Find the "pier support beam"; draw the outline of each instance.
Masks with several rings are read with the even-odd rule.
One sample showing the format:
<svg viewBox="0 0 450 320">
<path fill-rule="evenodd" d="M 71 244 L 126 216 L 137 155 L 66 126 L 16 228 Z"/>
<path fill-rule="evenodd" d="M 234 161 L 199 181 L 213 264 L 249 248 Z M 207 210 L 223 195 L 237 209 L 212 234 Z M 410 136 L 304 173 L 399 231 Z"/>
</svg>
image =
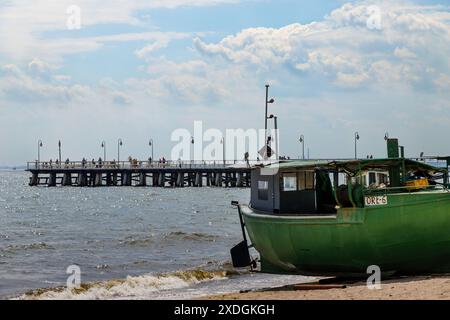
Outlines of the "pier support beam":
<svg viewBox="0 0 450 320">
<path fill-rule="evenodd" d="M 94 186 L 102 186 L 102 173 L 96 173 L 95 175 Z"/>
<path fill-rule="evenodd" d="M 112 175 L 111 173 L 107 173 L 106 176 L 106 186 L 111 186 L 112 184 Z"/>
<path fill-rule="evenodd" d="M 237 173 L 237 187 L 240 188 L 244 187 L 244 183 L 245 183 L 243 175 L 243 173 Z"/>
<path fill-rule="evenodd" d="M 159 173 L 158 182 L 158 186 L 161 187 L 165 187 L 165 173 Z"/>
<path fill-rule="evenodd" d="M 177 175 L 176 173 L 170 173 L 169 184 L 171 188 L 176 187 L 176 183 Z"/>
<path fill-rule="evenodd" d="M 132 175 L 131 171 L 130 173 L 127 172 L 123 172 L 122 175 L 122 185 L 125 186 L 131 186 L 132 184 Z"/>
<path fill-rule="evenodd" d="M 38 173 L 32 173 L 32 174 L 29 185 L 32 186 L 37 186 L 39 181 L 39 177 Z"/>
<path fill-rule="evenodd" d="M 153 187 L 157 187 L 158 186 L 159 174 L 155 172 L 153 173 L 152 174 L 152 185 Z"/>
<path fill-rule="evenodd" d="M 95 186 L 95 174 L 93 173 L 89 173 L 88 176 L 88 186 Z"/>
<path fill-rule="evenodd" d="M 87 174 L 82 172 L 78 174 L 78 186 L 83 187 L 85 187 L 87 184 Z"/>
<path fill-rule="evenodd" d="M 56 173 L 51 173 L 48 180 L 48 187 L 55 187 L 56 185 Z"/>
<path fill-rule="evenodd" d="M 236 173 L 232 173 L 231 176 L 231 187 L 233 187 L 233 188 L 237 186 L 237 175 Z"/>
<path fill-rule="evenodd" d="M 231 183 L 231 175 L 228 173 L 226 173 L 225 176 L 224 186 L 227 188 L 230 187 Z"/>
<path fill-rule="evenodd" d="M 202 174 L 200 173 L 196 173 L 195 175 L 195 179 L 194 186 L 197 187 L 202 187 Z"/>
<path fill-rule="evenodd" d="M 215 175 L 215 186 L 217 187 L 221 187 L 222 185 L 222 173 L 217 172 Z"/>
<path fill-rule="evenodd" d="M 147 185 L 146 180 L 146 173 L 140 173 L 139 176 L 139 185 L 137 186 L 144 187 Z"/>
<path fill-rule="evenodd" d="M 177 187 L 184 187 L 184 174 L 183 172 L 179 172 L 177 175 L 177 179 L 176 184 Z"/>
<path fill-rule="evenodd" d="M 72 184 L 72 177 L 71 173 L 64 173 L 63 179 L 62 181 L 62 185 L 65 186 L 71 186 Z"/>
</svg>

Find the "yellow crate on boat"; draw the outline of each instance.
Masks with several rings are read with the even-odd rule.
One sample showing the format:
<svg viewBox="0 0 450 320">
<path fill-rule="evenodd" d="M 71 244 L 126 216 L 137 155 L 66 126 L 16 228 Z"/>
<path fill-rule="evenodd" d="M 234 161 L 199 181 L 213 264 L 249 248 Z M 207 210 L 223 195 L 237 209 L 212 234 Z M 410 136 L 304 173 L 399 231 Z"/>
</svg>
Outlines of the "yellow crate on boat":
<svg viewBox="0 0 450 320">
<path fill-rule="evenodd" d="M 408 189 L 420 189 L 425 188 L 429 186 L 429 182 L 427 178 L 421 178 L 423 179 L 419 179 L 408 181 L 405 182 L 406 187 L 408 187 Z"/>
</svg>

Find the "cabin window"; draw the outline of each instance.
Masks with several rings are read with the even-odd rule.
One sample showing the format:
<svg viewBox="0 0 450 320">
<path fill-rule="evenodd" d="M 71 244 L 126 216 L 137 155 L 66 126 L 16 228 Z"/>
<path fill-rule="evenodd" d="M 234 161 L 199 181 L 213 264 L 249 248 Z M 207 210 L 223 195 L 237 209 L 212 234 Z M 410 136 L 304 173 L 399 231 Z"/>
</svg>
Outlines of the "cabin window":
<svg viewBox="0 0 450 320">
<path fill-rule="evenodd" d="M 378 174 L 379 185 L 380 184 L 387 184 L 388 182 L 388 175 L 382 173 Z"/>
<path fill-rule="evenodd" d="M 314 188 L 315 183 L 314 182 L 314 172 L 312 171 L 307 171 L 309 172 L 305 172 L 306 181 L 305 188 L 307 190 L 313 190 Z"/>
<path fill-rule="evenodd" d="M 258 181 L 258 199 L 261 200 L 268 200 L 269 198 L 269 185 L 268 181 Z"/>
<path fill-rule="evenodd" d="M 370 172 L 369 175 L 369 185 L 376 184 L 376 173 L 374 172 Z"/>
<path fill-rule="evenodd" d="M 283 176 L 283 191 L 288 192 L 293 191 L 297 191 L 297 174 L 286 174 L 284 175 Z"/>
<path fill-rule="evenodd" d="M 297 189 L 298 191 L 309 190 L 313 190 L 314 188 L 314 172 L 312 171 L 302 171 L 297 174 Z"/>
</svg>

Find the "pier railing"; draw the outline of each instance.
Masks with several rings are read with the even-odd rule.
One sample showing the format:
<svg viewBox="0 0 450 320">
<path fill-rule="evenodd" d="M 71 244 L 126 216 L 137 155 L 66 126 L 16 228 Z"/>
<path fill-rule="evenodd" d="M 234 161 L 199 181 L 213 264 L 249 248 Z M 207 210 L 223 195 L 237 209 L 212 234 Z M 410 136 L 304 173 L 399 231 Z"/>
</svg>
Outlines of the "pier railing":
<svg viewBox="0 0 450 320">
<path fill-rule="evenodd" d="M 256 164 L 258 161 L 249 161 L 249 162 L 233 160 L 234 161 L 167 161 L 163 162 L 155 161 L 119 161 L 121 162 L 113 161 L 71 161 L 59 163 L 60 162 L 27 162 L 27 170 L 38 170 L 61 169 L 129 169 L 162 168 L 160 169 L 169 168 L 184 168 L 188 169 L 193 168 L 199 169 L 204 168 L 223 168 L 235 166 L 244 166 Z"/>
</svg>

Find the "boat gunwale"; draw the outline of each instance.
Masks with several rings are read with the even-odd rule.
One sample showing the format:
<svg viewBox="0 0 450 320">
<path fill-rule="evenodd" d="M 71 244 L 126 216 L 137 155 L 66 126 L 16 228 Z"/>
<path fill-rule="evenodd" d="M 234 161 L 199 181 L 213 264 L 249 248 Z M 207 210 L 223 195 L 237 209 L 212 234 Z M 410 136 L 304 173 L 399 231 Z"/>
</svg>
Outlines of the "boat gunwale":
<svg viewBox="0 0 450 320">
<path fill-rule="evenodd" d="M 298 220 L 337 220 L 337 214 L 318 215 L 300 214 L 275 214 L 268 212 L 255 209 L 249 205 L 241 205 L 242 213 L 248 216 L 263 217 L 274 219 L 280 219 L 293 220 L 291 219 Z M 245 209 L 249 209 L 249 212 L 246 212 Z"/>
</svg>

